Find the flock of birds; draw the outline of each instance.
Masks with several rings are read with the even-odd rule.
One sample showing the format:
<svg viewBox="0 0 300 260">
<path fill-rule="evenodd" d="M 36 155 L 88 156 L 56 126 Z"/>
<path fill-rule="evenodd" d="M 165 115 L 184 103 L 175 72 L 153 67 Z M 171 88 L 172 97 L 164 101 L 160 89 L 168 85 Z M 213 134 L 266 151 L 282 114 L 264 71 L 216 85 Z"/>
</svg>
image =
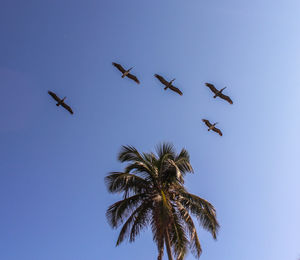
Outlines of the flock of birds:
<svg viewBox="0 0 300 260">
<path fill-rule="evenodd" d="M 224 95 L 222 92 L 227 88 L 225 87 L 219 90 L 212 84 L 210 83 L 205 83 L 205 84 L 214 94 L 213 98 L 217 98 L 218 97 L 222 99 L 227 101 L 229 104 L 233 104 L 233 102 L 228 95 Z M 155 74 L 154 76 L 165 86 L 164 89 L 165 90 L 169 89 L 173 91 L 182 96 L 183 95 L 182 91 L 173 85 L 175 78 L 170 81 L 168 81 L 163 77 L 161 75 Z M 122 78 L 128 77 L 130 79 L 134 81 L 138 84 L 140 84 L 140 82 L 136 76 L 130 73 L 133 68 L 134 67 L 132 67 L 128 69 L 124 69 L 122 65 L 113 62 L 112 65 L 118 69 L 122 74 Z M 57 96 L 54 92 L 48 91 L 48 94 L 57 102 L 55 106 L 61 106 L 71 113 L 73 115 L 73 111 L 70 106 L 65 103 L 65 101 L 66 97 L 62 98 L 62 99 Z M 217 133 L 221 136 L 223 135 L 220 129 L 219 129 L 215 126 L 219 123 L 217 122 L 212 124 L 209 120 L 205 119 L 202 119 L 202 120 L 208 128 L 208 131 L 212 130 L 213 131 Z"/>
</svg>

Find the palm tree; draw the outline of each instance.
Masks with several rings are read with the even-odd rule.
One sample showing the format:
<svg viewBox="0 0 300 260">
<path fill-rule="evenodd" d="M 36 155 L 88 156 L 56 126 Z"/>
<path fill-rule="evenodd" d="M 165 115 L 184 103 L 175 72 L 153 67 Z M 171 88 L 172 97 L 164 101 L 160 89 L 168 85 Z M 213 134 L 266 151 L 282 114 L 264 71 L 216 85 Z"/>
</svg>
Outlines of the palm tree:
<svg viewBox="0 0 300 260">
<path fill-rule="evenodd" d="M 184 186 L 184 177 L 186 173 L 193 173 L 193 169 L 190 163 L 188 152 L 183 148 L 179 154 L 177 154 L 172 144 L 165 143 L 158 146 L 155 153 L 141 153 L 135 148 L 131 146 L 123 146 L 118 156 L 119 161 L 128 163 L 123 172 L 111 172 L 104 178 L 109 192 L 114 193 L 123 193 L 123 199 L 115 203 L 109 207 L 106 214 L 111 227 L 116 228 L 123 224 L 116 245 L 118 245 L 126 238 L 133 242 L 142 229 L 149 225 L 151 226 L 153 237 L 158 249 L 158 260 L 162 260 L 165 246 L 166 248 L 169 260 L 173 260 L 173 255 L 178 260 L 183 260 L 189 248 L 194 256 L 199 258 L 202 251 L 192 216 L 196 217 L 201 226 L 212 234 L 215 240 L 219 226 L 216 217 L 216 212 L 213 206 L 207 201 L 187 191 Z"/>
</svg>

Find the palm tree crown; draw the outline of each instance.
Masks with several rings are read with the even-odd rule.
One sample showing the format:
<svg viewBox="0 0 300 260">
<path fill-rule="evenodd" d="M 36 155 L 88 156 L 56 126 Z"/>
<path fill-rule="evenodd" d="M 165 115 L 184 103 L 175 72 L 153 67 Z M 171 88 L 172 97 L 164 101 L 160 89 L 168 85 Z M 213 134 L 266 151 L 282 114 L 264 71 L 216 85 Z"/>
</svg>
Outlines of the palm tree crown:
<svg viewBox="0 0 300 260">
<path fill-rule="evenodd" d="M 190 163 L 188 152 L 184 149 L 177 155 L 173 145 L 165 143 L 158 146 L 155 153 L 141 153 L 135 148 L 131 146 L 123 146 L 118 156 L 119 162 L 129 162 L 123 172 L 112 172 L 107 175 L 105 179 L 108 190 L 112 193 L 123 193 L 123 199 L 115 203 L 109 207 L 106 214 L 111 227 L 116 228 L 123 224 L 117 242 L 118 246 L 126 237 L 132 243 L 144 227 L 150 225 L 153 233 L 153 237 L 158 249 L 158 260 L 162 259 L 165 245 L 166 247 L 169 260 L 173 259 L 173 255 L 179 260 L 183 260 L 189 248 L 198 259 L 202 251 L 192 216 L 196 217 L 202 227 L 210 232 L 215 240 L 219 226 L 216 217 L 216 212 L 213 206 L 207 201 L 199 197 L 188 192 L 184 186 L 184 177 L 186 173 L 193 173 L 193 169 Z"/>
</svg>

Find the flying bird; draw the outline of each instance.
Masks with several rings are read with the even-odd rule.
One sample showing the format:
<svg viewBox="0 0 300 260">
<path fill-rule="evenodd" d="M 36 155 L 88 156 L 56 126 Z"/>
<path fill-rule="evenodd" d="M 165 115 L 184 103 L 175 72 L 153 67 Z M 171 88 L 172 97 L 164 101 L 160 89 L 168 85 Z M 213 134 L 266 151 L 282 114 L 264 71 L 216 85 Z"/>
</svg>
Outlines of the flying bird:
<svg viewBox="0 0 300 260">
<path fill-rule="evenodd" d="M 50 91 L 48 91 L 48 93 L 56 102 L 57 100 L 57 102 L 56 106 L 60 106 L 60 105 L 67 110 L 72 114 L 73 114 L 73 112 L 71 108 L 64 102 L 66 98 L 65 96 L 63 99 L 61 99 L 54 93 Z"/>
<path fill-rule="evenodd" d="M 119 64 L 112 62 L 114 63 L 112 63 L 114 67 L 116 67 L 121 73 L 122 71 L 122 78 L 126 77 L 126 76 L 131 79 L 135 81 L 138 84 L 140 84 L 140 82 L 137 77 L 131 74 L 130 75 L 130 71 L 134 68 L 132 66 L 130 69 L 126 70 L 122 67 L 123 66 Z"/>
<path fill-rule="evenodd" d="M 177 93 L 180 95 L 183 95 L 183 93 L 176 87 L 172 85 L 173 81 L 175 81 L 175 78 L 170 81 L 171 82 L 166 81 L 163 77 L 157 74 L 153 75 L 164 85 L 165 85 L 164 91 L 165 90 L 169 89 L 168 88 Z"/>
<path fill-rule="evenodd" d="M 219 97 L 227 101 L 228 103 L 233 104 L 233 102 L 230 98 L 230 97 L 223 94 L 222 93 L 225 88 L 226 90 L 226 87 L 222 88 L 221 90 L 217 90 L 214 85 L 209 83 L 205 83 L 206 86 L 210 88 L 211 91 L 215 94 L 213 98 Z"/>
<path fill-rule="evenodd" d="M 208 127 L 208 131 L 212 130 L 213 131 L 217 133 L 221 136 L 222 136 L 222 134 L 221 130 L 215 127 L 217 125 L 215 124 L 219 124 L 217 122 L 213 124 L 210 123 L 209 120 L 205 119 L 202 119 L 202 120 L 206 125 Z"/>
</svg>

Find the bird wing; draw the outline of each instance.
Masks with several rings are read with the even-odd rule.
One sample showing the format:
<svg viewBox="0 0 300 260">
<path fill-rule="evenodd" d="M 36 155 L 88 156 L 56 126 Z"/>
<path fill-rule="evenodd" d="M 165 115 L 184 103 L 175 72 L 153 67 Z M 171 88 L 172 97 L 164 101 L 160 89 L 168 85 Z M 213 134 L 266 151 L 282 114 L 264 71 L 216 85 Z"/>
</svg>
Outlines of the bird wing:
<svg viewBox="0 0 300 260">
<path fill-rule="evenodd" d="M 138 84 L 140 84 L 140 82 L 137 77 L 129 73 L 127 76 L 129 78 L 133 80 Z"/>
<path fill-rule="evenodd" d="M 73 112 L 71 108 L 69 107 L 71 106 L 69 106 L 65 103 L 64 102 L 60 105 L 63 107 L 67 110 L 72 114 L 73 114 Z"/>
<path fill-rule="evenodd" d="M 168 82 L 161 76 L 157 74 L 153 75 L 163 84 L 166 86 L 170 83 Z"/>
<path fill-rule="evenodd" d="M 213 84 L 207 83 L 205 83 L 206 86 L 210 88 L 210 90 L 216 94 L 218 91 Z"/>
<path fill-rule="evenodd" d="M 222 136 L 222 134 L 221 130 L 215 127 L 212 129 L 212 130 L 217 133 L 221 136 Z"/>
<path fill-rule="evenodd" d="M 210 124 L 209 120 L 203 119 L 201 120 L 205 123 L 207 127 L 211 127 L 211 122 Z"/>
<path fill-rule="evenodd" d="M 172 85 L 169 87 L 169 88 L 180 95 L 183 95 L 183 93 L 176 87 Z"/>
<path fill-rule="evenodd" d="M 221 98 L 225 100 L 231 104 L 233 104 L 233 102 L 230 98 L 230 97 L 221 93 L 219 96 Z"/>
<path fill-rule="evenodd" d="M 58 96 L 54 93 L 50 91 L 48 91 L 48 93 L 52 98 L 58 102 L 60 101 L 60 97 L 59 99 Z"/>
<path fill-rule="evenodd" d="M 113 63 L 113 67 L 114 65 L 117 69 L 123 73 L 126 71 L 122 66 L 123 65 L 118 64 L 113 62 L 112 65 Z"/>
</svg>

